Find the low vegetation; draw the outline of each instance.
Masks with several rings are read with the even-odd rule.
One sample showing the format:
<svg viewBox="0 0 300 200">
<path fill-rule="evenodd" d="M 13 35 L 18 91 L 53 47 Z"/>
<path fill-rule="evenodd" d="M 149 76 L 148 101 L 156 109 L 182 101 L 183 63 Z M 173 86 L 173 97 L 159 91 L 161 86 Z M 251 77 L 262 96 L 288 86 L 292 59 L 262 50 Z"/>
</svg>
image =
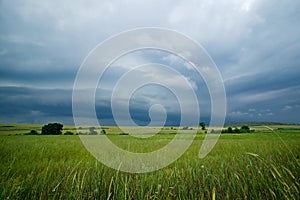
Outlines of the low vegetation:
<svg viewBox="0 0 300 200">
<path fill-rule="evenodd" d="M 63 125 L 59 123 L 50 123 L 48 124 L 43 126 L 42 129 L 41 134 L 44 135 L 61 135 L 62 133 Z"/>
<path fill-rule="evenodd" d="M 74 127 L 66 126 L 62 131 L 65 135 L 29 135 L 23 136 L 12 134 L 0 134 L 0 199 L 295 199 L 299 199 L 300 173 L 299 159 L 300 151 L 300 133 L 295 131 L 287 132 L 261 132 L 238 134 L 223 134 L 210 154 L 203 159 L 198 159 L 198 153 L 205 135 L 199 133 L 190 147 L 182 157 L 167 167 L 154 172 L 143 174 L 134 174 L 124 173 L 107 167 L 94 159 L 84 147 L 77 135 L 66 135 L 67 132 L 75 133 Z M 115 144 L 128 151 L 143 152 L 151 147 L 159 148 L 171 141 L 174 136 L 170 134 L 160 134 L 146 139 L 134 138 L 129 135 L 119 135 L 121 131 L 114 127 L 109 127 L 102 129 L 95 127 L 95 131 L 106 130 L 107 135 Z M 26 129 L 27 134 L 30 130 L 41 130 L 41 126 L 27 126 L 22 128 L 16 125 L 17 130 Z M 82 127 L 81 131 L 89 131 L 89 127 Z M 167 129 L 164 133 L 175 131 L 172 129 Z M 12 127 L 3 127 L 8 128 L 13 131 Z"/>
<path fill-rule="evenodd" d="M 252 133 L 256 131 L 254 130 L 252 130 L 248 127 L 250 126 L 243 125 L 242 127 L 241 125 L 241 128 L 236 127 L 234 128 L 233 129 L 230 125 L 227 129 L 223 129 L 221 133 Z"/>
</svg>

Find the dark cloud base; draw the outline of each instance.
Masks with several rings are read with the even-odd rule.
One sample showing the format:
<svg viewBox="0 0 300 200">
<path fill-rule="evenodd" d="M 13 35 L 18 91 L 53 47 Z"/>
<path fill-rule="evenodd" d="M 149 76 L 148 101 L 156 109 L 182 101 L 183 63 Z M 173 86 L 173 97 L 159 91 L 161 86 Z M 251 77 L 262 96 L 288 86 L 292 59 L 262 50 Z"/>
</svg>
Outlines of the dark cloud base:
<svg viewBox="0 0 300 200">
<path fill-rule="evenodd" d="M 73 124 L 72 105 L 72 90 L 52 89 L 38 89 L 22 87 L 0 87 L 0 123 L 47 123 L 55 121 L 61 122 L 65 124 Z M 283 102 L 289 103 L 283 100 L 287 97 L 283 96 L 281 100 L 277 102 L 271 99 L 264 100 L 254 103 L 247 103 L 238 105 L 233 105 L 235 100 L 231 98 L 228 99 L 228 107 L 229 111 L 227 114 L 226 123 L 257 121 L 266 122 L 264 121 L 275 122 L 298 123 L 300 122 L 294 119 L 300 119 L 299 115 L 300 111 L 300 106 L 295 103 L 292 97 L 289 106 L 278 102 Z M 96 111 L 99 119 L 102 125 L 115 125 L 115 124 L 111 110 L 110 103 L 107 99 L 99 100 L 100 103 L 96 105 Z M 133 104 L 130 109 L 132 118 L 138 125 L 147 125 L 150 121 L 147 108 L 134 107 Z M 180 124 L 180 113 L 168 112 L 167 117 L 166 125 L 174 126 Z M 203 114 L 200 120 L 209 123 L 210 115 Z"/>
<path fill-rule="evenodd" d="M 0 112 L 1 114 L 0 119 L 0 123 L 47 123 L 50 121 L 57 121 L 69 124 L 73 124 L 72 103 L 72 90 L 52 89 L 36 89 L 21 87 L 0 87 L 0 105 L 1 103 Z M 102 104 L 96 104 L 96 110 L 98 118 L 101 122 L 105 122 L 101 125 L 115 125 L 109 101 L 104 99 L 105 100 L 97 100 Z M 148 110 L 132 106 L 131 107 L 130 112 L 134 121 L 140 125 L 147 125 L 150 121 L 148 114 Z M 167 118 L 166 125 L 176 125 L 180 124 L 180 115 L 177 113 L 168 113 Z"/>
</svg>

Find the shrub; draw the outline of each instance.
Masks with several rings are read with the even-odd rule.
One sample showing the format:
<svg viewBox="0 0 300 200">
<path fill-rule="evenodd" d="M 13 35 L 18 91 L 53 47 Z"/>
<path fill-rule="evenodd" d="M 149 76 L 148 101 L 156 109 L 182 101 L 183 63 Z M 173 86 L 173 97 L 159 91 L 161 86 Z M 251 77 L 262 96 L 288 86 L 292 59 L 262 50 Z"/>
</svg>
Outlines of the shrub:
<svg viewBox="0 0 300 200">
<path fill-rule="evenodd" d="M 89 130 L 89 135 L 97 135 L 97 130 L 96 132 L 95 127 L 90 127 Z"/>
<path fill-rule="evenodd" d="M 28 133 L 23 134 L 25 135 L 38 135 L 38 132 L 35 130 L 32 130 Z"/>
<path fill-rule="evenodd" d="M 231 127 L 226 128 L 228 129 L 224 129 L 223 128 L 222 133 L 252 133 L 256 130 L 252 130 L 247 126 L 243 126 L 240 128 L 235 127 L 234 129 Z"/>
<path fill-rule="evenodd" d="M 206 130 L 206 129 L 205 125 L 206 127 L 205 122 L 200 122 L 199 125 L 199 127 L 200 125 L 202 130 Z"/>
<path fill-rule="evenodd" d="M 45 135 L 58 135 L 62 134 L 62 131 L 63 125 L 59 123 L 49 123 L 48 125 L 44 125 L 42 128 L 42 133 L 40 134 Z"/>
</svg>

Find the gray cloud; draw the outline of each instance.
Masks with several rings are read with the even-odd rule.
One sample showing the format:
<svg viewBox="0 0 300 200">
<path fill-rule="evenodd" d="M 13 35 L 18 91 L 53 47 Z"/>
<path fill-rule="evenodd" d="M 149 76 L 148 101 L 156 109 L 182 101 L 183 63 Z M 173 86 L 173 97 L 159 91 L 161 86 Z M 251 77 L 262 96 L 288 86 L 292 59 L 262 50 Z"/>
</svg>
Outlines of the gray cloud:
<svg viewBox="0 0 300 200">
<path fill-rule="evenodd" d="M 0 122 L 36 122 L 41 123 L 58 119 L 72 124 L 71 95 L 71 90 L 77 70 L 85 57 L 98 43 L 117 33 L 133 28 L 148 26 L 168 28 L 184 33 L 204 46 L 219 68 L 224 79 L 228 101 L 228 121 L 280 121 L 298 123 L 300 117 L 299 113 L 300 87 L 300 61 L 299 57 L 300 47 L 300 30 L 298 26 L 300 18 L 300 2 L 292 0 L 280 1 L 263 0 L 259 1 L 252 0 L 240 1 L 220 1 L 216 2 L 206 1 L 151 1 L 147 2 L 135 1 L 119 1 L 115 2 L 107 1 L 43 1 L 27 0 L 22 2 L 3 0 L 0 4 L 0 81 L 1 109 Z M 126 69 L 125 65 L 130 66 L 147 62 L 157 62 L 171 65 L 176 69 L 183 69 L 184 63 L 164 54 L 153 52 L 130 56 L 121 60 L 107 73 L 107 77 L 103 79 L 102 87 L 106 90 L 111 89 L 114 82 Z M 180 72 L 190 79 L 197 87 L 204 119 L 209 119 L 209 111 L 210 103 L 206 88 L 203 82 L 192 70 L 185 69 Z M 148 121 L 146 107 L 141 108 L 142 104 L 149 102 L 150 97 L 146 96 L 133 104 L 132 111 L 136 115 L 136 120 L 142 123 Z M 111 121 L 110 103 L 106 99 L 110 95 L 109 90 L 105 97 L 97 108 L 106 121 Z M 175 123 L 178 119 L 178 113 L 171 113 L 169 119 Z M 175 105 L 174 100 L 170 101 L 170 105 Z"/>
</svg>

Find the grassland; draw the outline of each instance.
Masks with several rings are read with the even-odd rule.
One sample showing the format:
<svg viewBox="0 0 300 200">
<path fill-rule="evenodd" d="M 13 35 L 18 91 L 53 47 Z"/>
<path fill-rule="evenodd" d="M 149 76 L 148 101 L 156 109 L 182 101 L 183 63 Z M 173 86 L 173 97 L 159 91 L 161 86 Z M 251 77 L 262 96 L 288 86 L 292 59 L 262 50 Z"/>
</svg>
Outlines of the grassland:
<svg viewBox="0 0 300 200">
<path fill-rule="evenodd" d="M 300 132 L 290 127 L 273 127 L 274 131 L 264 127 L 260 127 L 260 132 L 249 134 L 230 134 L 222 135 L 217 144 L 209 155 L 203 159 L 198 159 L 198 152 L 204 138 L 204 134 L 198 134 L 188 151 L 179 159 L 164 169 L 144 174 L 136 174 L 124 173 L 107 167 L 94 159 L 84 147 L 81 142 L 79 136 L 73 135 L 42 136 L 38 135 L 20 135 L 28 132 L 33 129 L 40 130 L 41 125 L 1 125 L 0 130 L 0 175 L 0 199 L 299 199 L 300 171 Z M 114 127 L 107 127 L 110 139 L 116 144 L 127 150 L 136 149 L 142 152 L 145 144 L 159 148 L 173 138 L 172 129 L 166 129 L 163 134 L 147 139 L 133 139 L 128 135 L 118 135 L 119 130 Z M 69 126 L 63 131 L 75 131 L 73 127 Z M 86 131 L 89 127 L 82 127 Z"/>
</svg>

